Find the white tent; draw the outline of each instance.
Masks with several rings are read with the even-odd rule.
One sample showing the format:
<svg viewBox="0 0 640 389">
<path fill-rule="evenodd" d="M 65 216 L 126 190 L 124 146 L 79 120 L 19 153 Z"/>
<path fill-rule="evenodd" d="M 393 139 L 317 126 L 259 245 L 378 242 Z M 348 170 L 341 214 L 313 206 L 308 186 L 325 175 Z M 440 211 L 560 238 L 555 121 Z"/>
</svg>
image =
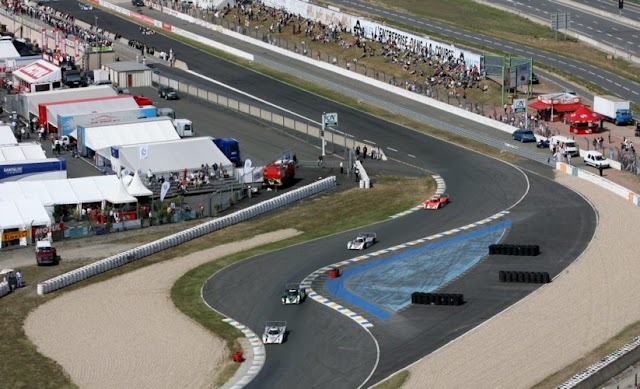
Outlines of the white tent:
<svg viewBox="0 0 640 389">
<path fill-rule="evenodd" d="M 45 152 L 39 144 L 33 143 L 23 143 L 16 145 L 0 146 L 0 162 L 6 162 L 34 160 L 41 160 L 47 158 Z"/>
<path fill-rule="evenodd" d="M 0 125 L 0 145 L 16 145 L 19 143 L 18 142 L 10 126 L 4 125 Z"/>
<path fill-rule="evenodd" d="M 55 205 L 54 199 L 50 194 L 45 184 L 46 181 L 20 181 L 15 184 L 18 184 L 24 197 L 28 199 L 33 199 L 37 200 L 46 207 Z M 0 185 L 1 188 L 4 185 Z M 1 194 L 0 198 L 2 198 Z"/>
<path fill-rule="evenodd" d="M 47 122 L 53 126 L 58 126 L 58 115 L 62 116 L 81 115 L 95 113 L 106 113 L 119 111 L 139 108 L 138 104 L 132 96 L 124 95 L 111 96 L 87 99 L 89 101 L 73 100 L 68 100 L 59 104 L 47 105 Z"/>
<path fill-rule="evenodd" d="M 14 201 L 0 201 L 0 213 L 2 216 L 0 219 L 0 230 L 13 229 L 25 229 L 32 226 L 47 226 L 51 225 L 51 221 L 43 205 L 36 200 L 23 199 Z"/>
<path fill-rule="evenodd" d="M 223 166 L 233 165 L 208 136 L 184 139 L 149 143 L 117 146 L 119 161 L 111 155 L 112 166 L 117 166 L 118 162 L 120 166 L 132 171 L 146 172 L 150 170 L 155 173 L 169 172 L 198 169 L 204 164 L 212 165 L 216 163 Z M 140 146 L 148 148 L 144 159 L 140 158 Z"/>
<path fill-rule="evenodd" d="M 18 182 L 7 182 L 0 185 L 0 201 L 13 201 L 26 198 Z"/>
<path fill-rule="evenodd" d="M 133 177 L 131 181 L 127 186 L 127 190 L 131 195 L 137 197 L 146 196 L 150 196 L 154 193 L 144 186 L 144 185 L 137 171 Z"/>
<path fill-rule="evenodd" d="M 68 180 L 69 183 L 74 192 L 75 193 L 79 203 L 85 204 L 89 203 L 102 202 L 104 199 L 104 195 L 96 184 L 92 179 L 94 177 L 88 177 L 92 180 L 86 180 L 72 179 Z"/>
<path fill-rule="evenodd" d="M 23 81 L 29 84 L 40 84 L 52 82 L 59 80 L 62 78 L 61 68 L 50 63 L 44 60 L 38 60 L 13 72 L 13 77 Z"/>
<path fill-rule="evenodd" d="M 81 202 L 80 201 L 73 188 L 69 182 L 69 180 L 50 180 L 45 182 L 45 184 L 49 193 L 54 200 L 54 204 L 61 205 L 77 204 Z"/>
<path fill-rule="evenodd" d="M 128 193 L 127 189 L 122 181 L 118 179 L 117 182 L 110 193 L 106 196 L 105 200 L 113 204 L 136 203 L 137 199 Z"/>
<path fill-rule="evenodd" d="M 84 143 L 86 147 L 96 152 L 105 158 L 109 159 L 111 155 L 110 147 L 124 145 L 139 144 L 144 142 L 148 143 L 171 140 L 179 140 L 180 138 L 175 130 L 170 118 L 162 118 L 144 119 L 134 122 L 120 123 L 103 126 L 84 127 Z"/>
</svg>

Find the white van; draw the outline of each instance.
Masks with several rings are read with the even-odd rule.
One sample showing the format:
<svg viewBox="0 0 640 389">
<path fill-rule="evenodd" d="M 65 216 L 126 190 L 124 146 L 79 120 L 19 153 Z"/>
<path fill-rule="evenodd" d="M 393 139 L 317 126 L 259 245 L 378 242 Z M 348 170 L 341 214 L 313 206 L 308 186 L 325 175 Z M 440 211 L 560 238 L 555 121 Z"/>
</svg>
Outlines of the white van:
<svg viewBox="0 0 640 389">
<path fill-rule="evenodd" d="M 610 163 L 609 159 L 605 158 L 600 152 L 594 150 L 590 150 L 585 153 L 583 158 L 586 165 L 592 166 L 596 168 L 603 167 L 601 168 L 606 168 L 610 167 Z"/>
<path fill-rule="evenodd" d="M 549 140 L 549 147 L 552 151 L 556 145 L 564 146 L 564 150 L 563 154 L 568 154 L 574 157 L 579 156 L 579 151 L 577 146 L 574 140 L 570 138 L 563 136 L 552 136 Z"/>
</svg>

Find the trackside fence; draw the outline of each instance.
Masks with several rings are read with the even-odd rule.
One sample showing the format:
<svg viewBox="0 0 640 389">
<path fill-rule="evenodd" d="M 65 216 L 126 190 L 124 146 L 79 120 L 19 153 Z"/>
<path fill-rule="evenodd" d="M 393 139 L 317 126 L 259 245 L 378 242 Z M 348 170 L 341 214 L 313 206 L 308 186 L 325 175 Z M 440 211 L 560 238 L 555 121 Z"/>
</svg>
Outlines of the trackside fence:
<svg viewBox="0 0 640 389">
<path fill-rule="evenodd" d="M 213 232 L 264 214 L 303 199 L 333 188 L 337 185 L 335 176 L 331 176 L 301 188 L 283 194 L 274 198 L 199 225 L 163 238 L 106 258 L 39 283 L 37 287 L 37 294 L 43 295 L 65 287 L 110 270 L 200 237 Z"/>
</svg>

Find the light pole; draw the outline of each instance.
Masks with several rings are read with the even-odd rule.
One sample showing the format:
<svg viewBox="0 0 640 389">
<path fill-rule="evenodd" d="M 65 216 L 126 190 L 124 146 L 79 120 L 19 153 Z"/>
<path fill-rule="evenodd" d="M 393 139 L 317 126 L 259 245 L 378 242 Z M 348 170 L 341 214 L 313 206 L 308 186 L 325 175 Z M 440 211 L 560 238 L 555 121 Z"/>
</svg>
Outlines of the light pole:
<svg viewBox="0 0 640 389">
<path fill-rule="evenodd" d="M 97 69 L 101 69 L 101 44 L 97 46 L 98 54 L 98 60 Z M 99 42 L 98 22 L 98 15 L 94 15 L 95 24 L 96 36 L 97 41 Z"/>
</svg>

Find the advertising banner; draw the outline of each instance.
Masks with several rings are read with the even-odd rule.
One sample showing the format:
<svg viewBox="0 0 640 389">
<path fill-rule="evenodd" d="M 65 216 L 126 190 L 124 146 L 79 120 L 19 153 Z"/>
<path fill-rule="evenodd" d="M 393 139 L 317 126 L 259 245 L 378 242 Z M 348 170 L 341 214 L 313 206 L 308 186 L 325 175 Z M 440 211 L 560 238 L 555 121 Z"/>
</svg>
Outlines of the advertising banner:
<svg viewBox="0 0 640 389">
<path fill-rule="evenodd" d="M 46 50 L 48 46 L 48 42 L 47 33 L 45 28 L 42 28 L 41 31 L 41 38 L 42 46 L 43 50 Z"/>
<path fill-rule="evenodd" d="M 74 45 L 75 53 L 75 57 L 79 57 L 79 51 L 80 41 L 78 36 L 75 36 Z"/>
<path fill-rule="evenodd" d="M 60 49 L 60 40 L 61 34 L 60 36 L 60 31 L 57 27 L 54 31 L 54 41 L 55 49 L 56 51 Z"/>
</svg>

